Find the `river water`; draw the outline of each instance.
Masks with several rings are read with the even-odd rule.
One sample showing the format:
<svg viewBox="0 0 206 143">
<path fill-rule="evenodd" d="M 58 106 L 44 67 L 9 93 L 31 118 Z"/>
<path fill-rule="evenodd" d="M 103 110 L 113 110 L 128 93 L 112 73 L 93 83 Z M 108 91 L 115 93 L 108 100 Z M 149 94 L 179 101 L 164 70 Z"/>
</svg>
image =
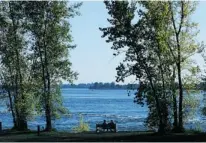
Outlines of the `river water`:
<svg viewBox="0 0 206 143">
<path fill-rule="evenodd" d="M 134 97 L 133 92 L 135 91 L 131 91 L 131 96 L 128 96 L 128 90 L 100 90 L 78 89 L 62 89 L 63 103 L 65 107 L 69 109 L 70 115 L 63 115 L 60 119 L 56 119 L 53 124 L 56 129 L 60 131 L 72 131 L 73 127 L 77 126 L 79 122 L 79 115 L 81 114 L 83 117 L 85 122 L 88 123 L 91 131 L 95 131 L 95 124 L 103 122 L 104 119 L 108 121 L 113 120 L 117 123 L 118 131 L 126 131 L 147 130 L 144 124 L 145 119 L 148 113 L 148 109 L 146 105 L 143 107 L 133 102 Z M 205 123 L 206 117 L 201 114 L 198 109 L 194 117 L 188 120 L 185 124 L 185 128 L 194 128 L 197 126 L 197 122 L 200 123 L 202 130 L 206 130 L 206 125 Z M 0 120 L 3 124 L 3 128 L 11 128 L 13 125 L 12 121 L 11 114 L 5 111 L 5 106 L 1 105 L 0 112 L 1 110 L 0 116 Z M 37 117 L 28 122 L 28 124 L 30 129 L 36 129 L 37 125 L 45 126 L 45 117 Z M 200 94 L 197 95 L 201 102 L 200 109 L 203 105 L 203 96 Z"/>
</svg>

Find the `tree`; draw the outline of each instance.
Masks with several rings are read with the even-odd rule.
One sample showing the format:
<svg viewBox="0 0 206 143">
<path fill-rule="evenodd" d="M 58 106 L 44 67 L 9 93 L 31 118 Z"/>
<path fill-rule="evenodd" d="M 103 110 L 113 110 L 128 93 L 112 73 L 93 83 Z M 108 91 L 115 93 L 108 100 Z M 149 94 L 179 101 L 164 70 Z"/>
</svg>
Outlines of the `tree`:
<svg viewBox="0 0 206 143">
<path fill-rule="evenodd" d="M 0 33 L 1 33 L 1 46 L 0 50 L 1 58 L 1 79 L 2 87 L 6 92 L 7 90 L 10 105 L 10 109 L 12 113 L 14 125 L 14 128 L 20 130 L 27 130 L 27 121 L 32 113 L 31 110 L 33 102 L 31 102 L 33 95 L 29 87 L 31 83 L 29 79 L 30 78 L 29 73 L 28 63 L 25 55 L 27 43 L 24 37 L 25 30 L 24 29 L 24 14 L 22 9 L 22 2 L 1 2 L 0 10 L 1 14 L 0 15 L 1 19 L 0 23 L 1 29 Z"/>
<path fill-rule="evenodd" d="M 182 37 L 179 40 L 181 44 L 181 59 L 177 59 L 178 51 L 176 47 L 178 47 L 175 39 L 176 35 L 173 29 L 174 22 L 172 16 L 173 13 L 171 8 L 171 4 L 177 5 L 180 4 L 185 4 L 184 12 L 188 11 L 187 17 L 188 19 L 194 7 L 193 3 L 159 2 L 151 2 L 139 1 L 137 6 L 142 6 L 137 10 L 139 18 L 137 22 L 134 21 L 136 8 L 136 4 L 135 0 L 130 3 L 127 1 L 120 2 L 114 1 L 105 1 L 105 5 L 109 12 L 108 13 L 111 17 L 111 19 L 107 19 L 112 26 L 105 28 L 99 28 L 103 33 L 103 37 L 109 36 L 106 42 L 111 42 L 114 44 L 111 48 L 118 52 L 113 55 L 118 55 L 125 52 L 125 60 L 117 68 L 117 81 L 124 81 L 125 78 L 131 75 L 135 75 L 137 80 L 141 83 L 135 100 L 140 104 L 143 104 L 142 100 L 146 97 L 149 110 L 149 115 L 147 119 L 147 126 L 159 126 L 159 132 L 164 133 L 170 126 L 170 117 L 172 113 L 171 107 L 173 107 L 174 119 L 174 126 L 179 128 L 180 131 L 182 127 L 182 97 L 183 85 L 182 81 L 181 70 L 185 69 L 184 65 L 197 50 L 198 46 L 194 41 L 187 41 L 195 37 L 194 36 L 189 29 L 193 29 L 196 24 L 190 24 L 188 20 L 184 21 L 185 25 L 181 26 L 179 34 Z M 177 113 L 176 89 L 175 85 L 176 77 L 176 72 L 178 79 L 178 87 L 181 94 L 179 96 L 179 118 L 180 122 L 179 125 L 177 119 L 178 111 Z"/>
<path fill-rule="evenodd" d="M 27 130 L 27 121 L 32 117 L 34 112 L 38 112 L 41 113 L 44 109 L 46 118 L 46 130 L 50 131 L 52 128 L 51 120 L 58 117 L 59 114 L 67 112 L 63 106 L 60 89 L 61 81 L 64 80 L 71 82 L 77 77 L 77 73 L 71 70 L 71 63 L 68 58 L 69 54 L 69 51 L 75 47 L 75 45 L 71 45 L 72 41 L 69 19 L 79 14 L 77 10 L 80 7 L 81 3 L 77 3 L 72 5 L 67 6 L 68 2 L 56 2 L 52 1 L 38 2 L 30 2 L 25 1 L 23 2 L 1 2 L 0 9 L 0 51 L 1 71 L 0 76 L 3 89 L 8 92 L 7 96 L 9 100 L 11 112 L 13 117 L 14 127 L 19 130 Z"/>
<path fill-rule="evenodd" d="M 178 2 L 169 2 L 170 19 L 172 23 L 171 29 L 169 30 L 172 34 L 173 35 L 169 37 L 167 42 L 169 43 L 173 42 L 174 46 L 168 46 L 175 62 L 177 69 L 178 82 L 179 94 L 179 122 L 178 129 L 181 133 L 183 130 L 183 104 L 182 106 L 183 101 L 183 97 L 182 68 L 185 61 L 186 60 L 196 53 L 199 47 L 200 46 L 196 43 L 194 38 L 197 34 L 197 29 L 196 31 L 197 24 L 193 22 L 190 21 L 190 17 L 193 12 L 194 12 L 196 7 L 196 3 L 194 2 L 184 1 L 180 1 Z"/>
<path fill-rule="evenodd" d="M 27 29 L 31 39 L 32 43 L 31 52 L 32 50 L 31 57 L 33 60 L 32 68 L 33 70 L 33 76 L 36 80 L 36 82 L 40 82 L 40 88 L 42 93 L 40 97 L 42 102 L 42 106 L 45 111 L 46 123 L 46 130 L 51 132 L 52 126 L 52 122 L 51 124 L 52 117 L 55 117 L 56 113 L 65 111 L 61 105 L 61 95 L 59 91 L 58 85 L 61 84 L 62 79 L 72 82 L 76 77 L 78 73 L 71 71 L 71 63 L 68 58 L 69 54 L 69 50 L 74 48 L 75 46 L 71 45 L 72 39 L 70 32 L 70 25 L 68 20 L 73 17 L 77 14 L 76 10 L 82 4 L 80 3 L 67 7 L 68 2 L 46 1 L 44 2 L 26 2 L 25 10 L 27 15 L 28 23 Z"/>
<path fill-rule="evenodd" d="M 152 49 L 154 45 L 157 45 L 153 33 L 151 26 L 149 25 L 145 29 L 145 25 L 148 24 L 145 16 L 135 24 L 132 24 L 132 19 L 133 21 L 135 15 L 134 12 L 136 9 L 136 5 L 135 1 L 130 4 L 126 1 L 121 2 L 113 1 L 111 2 L 105 1 L 105 5 L 109 11 L 108 13 L 111 15 L 112 19 L 107 19 L 113 27 L 104 28 L 100 28 L 101 31 L 103 31 L 103 37 L 108 36 L 107 42 L 113 42 L 112 50 L 113 49 L 118 51 L 114 54 L 119 55 L 122 48 L 126 48 L 126 57 L 124 61 L 125 64 L 121 63 L 117 68 L 117 81 L 124 81 L 124 77 L 125 78 L 131 75 L 135 75 L 137 79 L 141 82 L 140 87 L 144 87 L 143 90 L 139 90 L 139 94 L 141 91 L 141 95 L 144 92 L 145 97 L 148 99 L 148 104 L 150 104 L 149 108 L 152 114 L 155 108 L 155 115 L 157 118 L 159 129 L 160 132 L 164 132 L 165 125 L 164 120 L 167 120 L 162 114 L 161 104 L 164 104 L 164 102 L 159 100 L 162 95 L 160 91 L 161 89 L 161 83 L 155 83 L 160 79 L 159 73 L 155 72 L 160 70 L 158 70 L 158 60 L 156 52 Z M 142 11 L 139 11 L 138 15 L 142 15 Z"/>
</svg>

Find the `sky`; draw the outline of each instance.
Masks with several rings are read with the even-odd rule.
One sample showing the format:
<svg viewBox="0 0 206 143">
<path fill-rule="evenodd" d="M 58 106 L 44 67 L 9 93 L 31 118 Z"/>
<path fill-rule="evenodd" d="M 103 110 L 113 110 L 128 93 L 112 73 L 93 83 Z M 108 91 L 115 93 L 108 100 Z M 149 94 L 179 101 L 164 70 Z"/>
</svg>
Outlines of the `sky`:
<svg viewBox="0 0 206 143">
<path fill-rule="evenodd" d="M 78 84 L 79 83 L 102 82 L 111 82 L 115 81 L 116 72 L 116 68 L 119 64 L 124 58 L 124 54 L 118 57 L 113 57 L 113 51 L 111 48 L 111 43 L 105 43 L 106 38 L 101 38 L 102 34 L 98 27 L 105 27 L 110 26 L 106 19 L 110 17 L 109 16 L 105 7 L 104 3 L 101 1 L 84 1 L 80 9 L 81 16 L 77 16 L 70 20 L 72 27 L 72 34 L 74 42 L 77 46 L 75 49 L 70 52 L 70 57 L 72 64 L 72 70 L 79 72 L 78 79 L 74 83 Z M 191 17 L 193 21 L 199 23 L 198 27 L 200 31 L 199 35 L 197 36 L 197 40 L 206 42 L 206 1 L 200 1 L 195 12 Z M 194 58 L 198 64 L 202 67 L 204 63 L 202 57 L 199 55 L 195 55 Z M 135 82 L 134 77 L 131 77 L 127 79 L 126 78 L 125 83 L 131 83 Z"/>
</svg>

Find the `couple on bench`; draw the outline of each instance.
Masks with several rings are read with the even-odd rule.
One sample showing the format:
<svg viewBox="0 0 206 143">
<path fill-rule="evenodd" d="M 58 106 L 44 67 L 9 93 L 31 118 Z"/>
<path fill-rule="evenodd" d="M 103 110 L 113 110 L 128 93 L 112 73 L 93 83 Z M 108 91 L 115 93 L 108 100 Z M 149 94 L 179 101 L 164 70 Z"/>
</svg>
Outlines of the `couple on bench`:
<svg viewBox="0 0 206 143">
<path fill-rule="evenodd" d="M 116 124 L 112 121 L 114 120 L 109 121 L 111 122 L 107 124 L 106 121 L 105 119 L 103 122 L 103 124 L 97 124 L 96 128 L 98 130 L 97 128 L 102 128 L 104 132 L 105 130 L 108 131 L 108 130 L 116 132 Z"/>
<path fill-rule="evenodd" d="M 109 121 L 111 122 L 107 124 L 105 119 L 102 125 L 103 127 L 110 128 L 114 128 L 115 124 L 114 124 L 113 120 Z"/>
</svg>

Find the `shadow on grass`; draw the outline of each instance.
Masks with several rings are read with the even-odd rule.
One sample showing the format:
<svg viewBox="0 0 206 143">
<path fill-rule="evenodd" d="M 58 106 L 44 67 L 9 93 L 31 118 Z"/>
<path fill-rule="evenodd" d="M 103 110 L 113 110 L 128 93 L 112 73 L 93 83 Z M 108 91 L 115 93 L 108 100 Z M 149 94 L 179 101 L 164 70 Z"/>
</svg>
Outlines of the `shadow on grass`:
<svg viewBox="0 0 206 143">
<path fill-rule="evenodd" d="M 123 141 L 128 142 L 132 142 L 132 141 L 136 142 L 140 141 L 141 142 L 151 142 L 149 141 L 156 142 L 173 142 L 180 141 L 178 142 L 185 141 L 191 141 L 189 142 L 196 141 L 206 141 L 206 133 L 200 133 L 189 131 L 191 132 L 188 131 L 184 133 L 171 133 L 163 135 L 160 135 L 153 132 L 127 132 L 107 133 L 98 133 L 92 132 L 78 133 L 58 132 L 41 132 L 39 137 L 36 131 L 29 131 L 25 132 L 11 131 L 5 131 L 5 133 L 0 135 L 0 141 L 11 141 L 32 142 L 95 142 L 119 142 Z"/>
</svg>

